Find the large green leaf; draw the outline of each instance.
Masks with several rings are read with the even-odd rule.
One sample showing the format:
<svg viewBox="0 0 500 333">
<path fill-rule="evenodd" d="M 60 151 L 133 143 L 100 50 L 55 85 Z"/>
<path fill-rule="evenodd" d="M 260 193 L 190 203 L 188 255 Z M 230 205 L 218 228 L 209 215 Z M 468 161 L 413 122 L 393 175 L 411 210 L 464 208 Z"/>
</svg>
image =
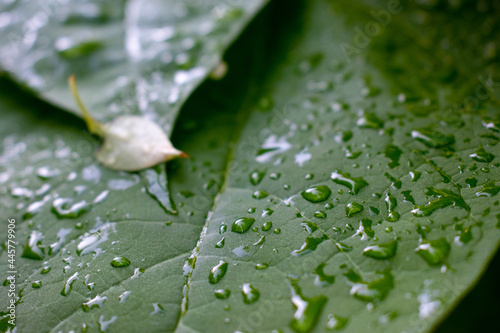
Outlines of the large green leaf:
<svg viewBox="0 0 500 333">
<path fill-rule="evenodd" d="M 267 1 L 263 0 L 201 1 L 197 0 L 181 1 L 176 0 L 160 1 L 121 0 L 113 2 L 99 0 L 73 2 L 53 1 L 49 3 L 34 4 L 30 1 L 7 1 L 0 9 L 3 16 L 0 39 L 0 65 L 18 80 L 53 103 L 78 114 L 67 84 L 68 76 L 75 73 L 84 102 L 98 120 L 108 121 L 119 115 L 128 114 L 142 114 L 160 123 L 170 133 L 180 107 L 188 96 L 210 73 L 222 60 L 222 54 L 249 21 Z"/>
<path fill-rule="evenodd" d="M 9 216 L 18 216 L 17 238 L 24 245 L 17 263 L 22 281 L 17 308 L 20 331 L 70 331 L 88 327 L 90 331 L 177 331 L 181 332 L 234 331 L 256 332 L 276 330 L 302 332 L 341 329 L 351 331 L 428 332 L 454 307 L 476 281 L 499 245 L 498 131 L 500 122 L 494 88 L 497 70 L 495 14 L 469 5 L 409 5 L 401 11 L 385 4 L 355 5 L 318 0 L 296 7 L 280 1 L 258 19 L 227 57 L 232 72 L 222 82 L 207 82 L 185 105 L 172 139 L 193 158 L 172 163 L 169 168 L 170 190 L 179 207 L 179 215 L 169 216 L 147 192 L 145 179 L 133 174 L 115 172 L 96 165 L 80 122 L 23 95 L 3 81 L 1 134 L 6 136 L 0 162 L 2 189 L 9 194 L 1 198 Z M 60 198 L 93 201 L 107 191 L 106 199 L 93 203 L 80 217 L 56 219 L 52 208 Z M 362 44 L 359 29 L 367 29 L 385 14 L 387 24 Z M 491 22 L 477 37 L 469 32 L 477 22 Z M 125 267 L 112 267 L 113 257 L 125 257 L 132 263 Z M 32 250 L 25 240 L 29 237 L 45 237 Z M 28 213 L 34 202 L 45 202 L 35 216 Z M 63 292 L 75 273 L 79 275 L 70 292 Z M 266 40 L 266 30 L 281 26 Z M 7 256 L 3 251 L 1 263 L 4 272 Z M 52 187 L 45 192 L 38 190 L 44 183 Z M 84 247 L 91 239 L 99 243 L 93 247 Z M 77 175 L 71 182 L 66 179 L 73 171 Z M 44 266 L 53 268 L 46 274 L 41 274 Z M 41 288 L 33 288 L 34 281 L 41 281 Z"/>
</svg>

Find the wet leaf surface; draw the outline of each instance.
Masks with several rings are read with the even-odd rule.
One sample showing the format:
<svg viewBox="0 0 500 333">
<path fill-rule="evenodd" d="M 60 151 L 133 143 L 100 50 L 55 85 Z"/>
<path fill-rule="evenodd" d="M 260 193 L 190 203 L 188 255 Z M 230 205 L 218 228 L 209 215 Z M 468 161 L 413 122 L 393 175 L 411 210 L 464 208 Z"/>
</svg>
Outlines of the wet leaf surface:
<svg viewBox="0 0 500 333">
<path fill-rule="evenodd" d="M 18 318 L 20 331 L 151 331 L 204 332 L 208 330 L 255 332 L 278 330 L 285 332 L 362 331 L 428 332 L 437 326 L 476 282 L 498 248 L 500 232 L 498 140 L 494 138 L 500 122 L 494 81 L 498 74 L 496 13 L 468 3 L 455 6 L 410 5 L 389 9 L 385 3 L 347 5 L 319 0 L 293 7 L 278 1 L 259 15 L 226 55 L 230 71 L 222 81 L 207 81 L 185 102 L 171 141 L 192 158 L 168 163 L 169 191 L 179 213 L 175 215 L 166 212 L 165 180 L 149 175 L 114 171 L 100 166 L 92 155 L 95 145 L 80 120 L 29 96 L 6 79 L 2 79 L 0 132 L 4 138 L 0 164 L 1 200 L 8 216 L 17 217 L 19 288 Z M 379 22 L 380 31 L 363 44 L 358 29 L 370 29 L 370 22 Z M 471 34 L 467 28 L 478 21 L 485 25 L 478 36 Z M 269 21 L 282 28 L 269 35 Z M 6 252 L 2 248 L 1 267 L 6 268 Z"/>
</svg>

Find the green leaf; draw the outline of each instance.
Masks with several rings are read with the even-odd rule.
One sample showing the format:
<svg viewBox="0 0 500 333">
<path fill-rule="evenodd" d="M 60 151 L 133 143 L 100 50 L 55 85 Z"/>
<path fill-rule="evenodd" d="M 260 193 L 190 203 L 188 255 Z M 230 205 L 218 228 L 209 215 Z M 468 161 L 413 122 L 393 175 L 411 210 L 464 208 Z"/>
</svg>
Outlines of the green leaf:
<svg viewBox="0 0 500 333">
<path fill-rule="evenodd" d="M 500 237 L 500 177 L 497 140 L 490 135 L 496 133 L 499 109 L 492 81 L 497 75 L 497 59 L 484 51 L 498 36 L 497 30 L 483 30 L 480 36 L 469 34 L 474 23 L 492 20 L 495 15 L 468 4 L 455 7 L 412 4 L 394 9 L 383 2 L 373 5 L 315 0 L 292 7 L 287 1 L 275 2 L 250 26 L 226 55 L 231 70 L 226 78 L 217 82 L 208 81 L 187 100 L 172 136 L 175 145 L 190 155 L 191 159 L 168 163 L 169 187 L 179 215 L 164 214 L 166 179 L 149 174 L 122 173 L 100 167 L 90 153 L 92 146 L 80 121 L 31 98 L 3 80 L 0 133 L 6 138 L 0 159 L 3 200 L 8 215 L 17 217 L 19 289 L 18 320 L 19 331 L 152 331 L 203 332 L 208 331 L 283 332 L 362 331 L 426 332 L 432 330 L 471 289 L 498 248 Z M 391 20 L 362 46 L 359 33 L 385 17 Z M 0 267 L 7 272 L 7 252 L 3 249 Z M 492 76 L 484 82 L 475 77 L 485 73 Z M 475 97 L 479 103 L 472 109 L 468 101 Z M 486 99 L 479 99 L 477 92 L 489 92 Z M 7 300 L 1 299 L 1 309 L 6 309 Z M 6 331 L 6 315 L 0 327 Z M 145 188 L 156 188 L 156 195 Z"/>
<path fill-rule="evenodd" d="M 76 75 L 82 99 L 94 117 L 101 122 L 108 122 L 120 115 L 140 114 L 156 121 L 170 133 L 180 108 L 186 99 L 222 60 L 223 53 L 267 0 L 202 1 L 195 0 L 185 1 L 172 0 L 162 1 L 119 0 L 112 4 L 102 1 L 62 3 L 57 1 L 47 4 L 34 5 L 28 2 L 3 3 L 2 13 L 7 17 L 0 38 L 0 65 L 16 79 L 45 99 L 74 113 L 79 114 L 68 88 L 67 79 L 72 74 Z"/>
</svg>

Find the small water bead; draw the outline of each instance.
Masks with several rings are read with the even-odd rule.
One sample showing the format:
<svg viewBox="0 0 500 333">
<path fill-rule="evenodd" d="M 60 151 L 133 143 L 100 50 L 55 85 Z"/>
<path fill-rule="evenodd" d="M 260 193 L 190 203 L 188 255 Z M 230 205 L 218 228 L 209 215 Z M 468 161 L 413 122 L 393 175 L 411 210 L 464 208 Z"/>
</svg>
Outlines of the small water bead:
<svg viewBox="0 0 500 333">
<path fill-rule="evenodd" d="M 82 308 L 84 312 L 89 312 L 91 309 L 96 308 L 102 308 L 104 304 L 104 302 L 108 300 L 108 299 L 106 296 L 102 297 L 98 295 L 97 295 L 92 299 L 91 299 L 86 302 L 82 304 Z"/>
<path fill-rule="evenodd" d="M 325 305 L 328 300 L 325 296 L 321 295 L 310 298 L 303 295 L 297 280 L 291 280 L 291 301 L 296 309 L 293 318 L 290 323 L 290 328 L 297 333 L 302 333 L 311 332 L 316 326 Z"/>
<path fill-rule="evenodd" d="M 251 184 L 255 186 L 259 184 L 261 182 L 265 175 L 265 172 L 256 170 L 252 172 L 249 177 Z"/>
<path fill-rule="evenodd" d="M 215 248 L 223 248 L 225 244 L 225 237 L 223 237 L 216 243 Z"/>
<path fill-rule="evenodd" d="M 317 225 L 310 221 L 305 221 L 300 223 L 300 226 L 302 226 L 306 232 L 310 235 L 315 231 L 318 229 Z"/>
<path fill-rule="evenodd" d="M 296 250 L 292 251 L 292 255 L 297 256 L 301 256 L 309 253 L 315 250 L 324 240 L 328 239 L 328 235 L 324 235 L 321 237 L 306 237 L 306 239 L 301 248 Z"/>
<path fill-rule="evenodd" d="M 269 267 L 269 264 L 267 263 L 258 263 L 255 265 L 255 269 L 257 270 L 261 270 L 265 269 Z"/>
<path fill-rule="evenodd" d="M 143 268 L 136 268 L 134 271 L 133 276 L 132 274 L 131 279 L 134 279 L 139 277 L 145 273 L 145 269 Z"/>
<path fill-rule="evenodd" d="M 272 225 L 272 223 L 270 220 L 269 222 L 265 222 L 262 227 L 263 232 L 264 231 L 267 231 L 271 229 Z"/>
<path fill-rule="evenodd" d="M 222 234 L 226 232 L 227 230 L 227 225 L 223 224 L 222 224 L 219 229 L 219 234 Z"/>
<path fill-rule="evenodd" d="M 355 151 L 357 152 L 352 151 L 351 146 L 347 146 L 345 149 L 345 157 L 348 159 L 355 159 L 359 157 L 362 153 L 362 151 Z"/>
<path fill-rule="evenodd" d="M 255 219 L 253 218 L 243 217 L 234 221 L 232 227 L 231 231 L 234 232 L 242 234 L 249 230 L 252 225 L 255 221 Z"/>
<path fill-rule="evenodd" d="M 353 247 L 350 246 L 342 242 L 336 242 L 335 244 L 337 248 L 340 252 L 349 252 L 353 250 Z"/>
<path fill-rule="evenodd" d="M 261 236 L 257 242 L 253 243 L 254 246 L 262 245 L 265 241 L 265 236 Z"/>
<path fill-rule="evenodd" d="M 455 139 L 453 134 L 447 135 L 429 128 L 419 128 L 412 131 L 411 134 L 412 138 L 423 143 L 427 146 L 431 148 L 442 148 L 451 145 L 455 143 Z"/>
<path fill-rule="evenodd" d="M 365 240 L 369 238 L 373 238 L 375 236 L 375 232 L 372 229 L 372 221 L 366 218 L 359 221 L 359 227 L 355 235 L 354 236 L 362 235 L 361 236 L 361 240 Z"/>
<path fill-rule="evenodd" d="M 223 278 L 227 271 L 228 265 L 227 261 L 221 260 L 220 260 L 218 264 L 211 268 L 208 279 L 210 284 L 215 284 L 219 282 Z"/>
<path fill-rule="evenodd" d="M 419 179 L 421 175 L 421 172 L 417 171 L 410 171 L 409 174 L 411 178 L 412 183 L 413 182 L 417 182 Z"/>
<path fill-rule="evenodd" d="M 441 189 L 435 189 L 429 186 L 425 195 L 437 197 L 438 199 L 430 202 L 426 205 L 422 206 L 417 206 L 411 211 L 413 215 L 418 217 L 427 216 L 431 215 L 435 210 L 453 205 L 454 207 L 458 207 L 470 212 L 470 208 L 467 204 L 462 196 L 449 190 Z"/>
<path fill-rule="evenodd" d="M 375 113 L 369 112 L 364 112 L 363 116 L 359 118 L 356 122 L 356 125 L 361 128 L 362 128 L 377 129 L 375 130 L 381 129 L 384 127 L 384 123 Z"/>
<path fill-rule="evenodd" d="M 465 179 L 465 183 L 469 186 L 468 187 L 472 188 L 476 187 L 477 183 L 478 182 L 476 178 L 472 177 L 470 177 Z"/>
<path fill-rule="evenodd" d="M 401 180 L 394 177 L 388 173 L 387 172 L 383 174 L 386 178 L 392 182 L 391 185 L 392 188 L 395 189 L 401 189 L 402 185 L 402 181 Z"/>
<path fill-rule="evenodd" d="M 387 221 L 390 222 L 395 222 L 399 220 L 400 216 L 400 214 L 394 210 L 397 205 L 397 201 L 396 198 L 389 193 L 387 193 L 385 198 L 384 200 L 387 208 L 388 214 Z"/>
<path fill-rule="evenodd" d="M 67 218 L 76 219 L 82 215 L 90 209 L 90 205 L 84 200 L 81 201 L 72 205 L 70 205 L 73 201 L 73 199 L 67 198 L 56 198 L 53 202 L 51 210 L 58 218 Z"/>
<path fill-rule="evenodd" d="M 306 173 L 305 179 L 308 180 L 312 180 L 314 178 L 314 174 L 310 173 L 308 173 L 307 175 Z"/>
<path fill-rule="evenodd" d="M 281 229 L 279 228 L 277 228 L 273 230 L 273 233 L 278 234 L 282 233 L 281 232 Z"/>
<path fill-rule="evenodd" d="M 216 289 L 214 292 L 216 298 L 219 299 L 226 299 L 230 297 L 231 293 L 232 292 L 228 289 Z"/>
<path fill-rule="evenodd" d="M 394 287 L 394 280 L 393 276 L 389 270 L 385 270 L 377 273 L 377 274 L 382 276 L 380 278 L 369 282 L 363 280 L 361 276 L 352 269 L 351 269 L 346 273 L 344 274 L 351 286 L 350 294 L 356 298 L 363 301 L 368 302 L 378 302 L 384 300 L 388 294 Z"/>
<path fill-rule="evenodd" d="M 496 186 L 495 183 L 497 182 L 491 182 L 483 185 L 483 189 L 475 193 L 477 197 L 491 197 L 497 195 L 500 191 L 500 186 Z"/>
<path fill-rule="evenodd" d="M 317 211 L 314 213 L 314 217 L 323 219 L 327 217 L 327 216 L 326 212 L 322 211 Z"/>
<path fill-rule="evenodd" d="M 494 155 L 490 153 L 485 151 L 483 147 L 479 147 L 474 153 L 469 155 L 472 159 L 478 162 L 485 163 L 490 163 L 495 157 Z"/>
<path fill-rule="evenodd" d="M 375 207 L 371 206 L 370 205 L 368 210 L 370 215 L 373 216 L 379 215 L 380 211 Z"/>
<path fill-rule="evenodd" d="M 332 203 L 328 203 L 324 205 L 324 208 L 327 210 L 331 210 L 334 206 Z"/>
<path fill-rule="evenodd" d="M 257 302 L 260 297 L 260 292 L 249 283 L 245 283 L 242 287 L 243 302 L 246 304 L 251 304 Z"/>
<path fill-rule="evenodd" d="M 331 314 L 329 314 L 328 317 L 328 321 L 326 325 L 326 329 L 329 330 L 339 330 L 343 328 L 348 324 L 349 320 L 348 318 L 343 317 Z"/>
<path fill-rule="evenodd" d="M 361 204 L 354 202 L 350 202 L 346 205 L 345 212 L 347 217 L 351 217 L 356 214 L 361 212 L 364 208 Z"/>
<path fill-rule="evenodd" d="M 444 238 L 440 238 L 440 239 L 428 241 L 421 244 L 414 251 L 427 262 L 431 266 L 438 266 L 444 264 L 445 261 L 451 249 L 449 242 Z"/>
<path fill-rule="evenodd" d="M 37 281 L 33 281 L 32 284 L 32 288 L 37 289 L 41 288 L 42 286 L 42 281 L 40 280 L 35 280 Z"/>
<path fill-rule="evenodd" d="M 247 210 L 249 214 L 250 213 L 251 214 L 255 212 L 256 208 L 254 207 L 252 207 Z"/>
<path fill-rule="evenodd" d="M 360 190 L 364 187 L 369 185 L 363 178 L 359 177 L 351 177 L 349 173 L 341 173 L 340 171 L 336 171 L 331 174 L 331 179 L 336 183 L 340 185 L 342 185 L 348 188 L 351 192 L 351 193 L 355 195 L 359 193 Z"/>
<path fill-rule="evenodd" d="M 42 240 L 44 237 L 42 233 L 38 231 L 33 230 L 28 238 L 27 243 L 24 245 L 23 250 L 21 257 L 31 259 L 38 260 L 42 260 L 45 256 L 45 249 L 42 245 Z"/>
<path fill-rule="evenodd" d="M 270 179 L 274 180 L 278 180 L 281 176 L 281 174 L 279 173 L 271 173 L 269 177 Z"/>
<path fill-rule="evenodd" d="M 313 274 L 316 275 L 315 284 L 318 286 L 323 286 L 325 285 L 334 283 L 335 279 L 335 276 L 331 275 L 327 275 L 324 271 L 324 267 L 327 265 L 325 263 L 321 263 L 314 271 Z"/>
<path fill-rule="evenodd" d="M 261 215 L 261 217 L 271 216 L 274 212 L 275 211 L 269 208 L 265 208 L 267 209 L 264 209 Z"/>
<path fill-rule="evenodd" d="M 261 190 L 253 192 L 252 197 L 255 199 L 259 200 L 265 198 L 269 195 L 267 192 L 263 191 L 259 191 Z"/>
<path fill-rule="evenodd" d="M 68 296 L 70 293 L 73 287 L 74 282 L 79 279 L 79 273 L 77 272 L 70 277 L 68 279 L 65 283 L 65 284 L 61 292 L 61 295 L 64 296 Z"/>
<path fill-rule="evenodd" d="M 392 145 L 387 145 L 385 148 L 384 153 L 385 157 L 391 160 L 391 162 L 387 164 L 391 169 L 395 168 L 395 167 L 399 166 L 399 162 L 402 152 L 402 151 L 399 147 Z"/>
<path fill-rule="evenodd" d="M 395 240 L 387 243 L 377 244 L 370 246 L 366 247 L 363 251 L 363 255 L 369 257 L 376 259 L 387 259 L 392 258 L 396 254 L 397 246 L 397 241 Z"/>
<path fill-rule="evenodd" d="M 122 267 L 126 267 L 130 265 L 131 263 L 131 261 L 124 257 L 118 256 L 114 258 L 113 259 L 110 263 L 111 266 L 117 268 Z"/>
<path fill-rule="evenodd" d="M 50 272 L 51 271 L 51 267 L 49 266 L 44 266 L 41 271 L 40 273 L 42 274 L 46 274 Z"/>
<path fill-rule="evenodd" d="M 302 197 L 308 201 L 312 203 L 318 203 L 326 200 L 330 197 L 331 193 L 331 189 L 327 186 L 321 185 L 319 186 L 314 186 L 307 189 L 301 192 Z"/>
<path fill-rule="evenodd" d="M 401 192 L 403 195 L 403 201 L 415 205 L 415 201 L 412 195 L 411 194 L 411 190 L 406 190 Z"/>
</svg>

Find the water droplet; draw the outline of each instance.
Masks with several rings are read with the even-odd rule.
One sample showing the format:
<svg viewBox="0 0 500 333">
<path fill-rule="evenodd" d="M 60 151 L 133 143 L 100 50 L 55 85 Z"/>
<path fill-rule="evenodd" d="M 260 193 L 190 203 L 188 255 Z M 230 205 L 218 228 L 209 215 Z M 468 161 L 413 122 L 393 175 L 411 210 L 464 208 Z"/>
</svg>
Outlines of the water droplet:
<svg viewBox="0 0 500 333">
<path fill-rule="evenodd" d="M 325 263 L 321 263 L 313 272 L 316 276 L 315 283 L 318 286 L 323 286 L 325 285 L 334 283 L 335 279 L 335 276 L 331 275 L 327 275 L 324 271 L 324 267 L 327 265 Z"/>
<path fill-rule="evenodd" d="M 215 248 L 223 248 L 225 244 L 225 237 L 223 237 L 216 243 Z"/>
<path fill-rule="evenodd" d="M 131 291 L 125 291 L 120 295 L 119 296 L 119 303 L 123 304 L 124 303 L 126 302 L 128 298 L 131 293 Z"/>
<path fill-rule="evenodd" d="M 451 205 L 462 208 L 469 212 L 470 208 L 466 203 L 462 196 L 453 192 L 449 190 L 441 189 L 437 190 L 428 186 L 426 195 L 431 196 L 437 197 L 438 199 L 430 202 L 426 205 L 422 206 L 417 206 L 411 211 L 413 215 L 418 217 L 427 216 L 431 215 L 435 210 L 446 207 Z"/>
<path fill-rule="evenodd" d="M 359 225 L 360 225 L 358 229 L 353 237 L 356 236 L 361 235 L 361 240 L 365 240 L 369 238 L 373 238 L 375 234 L 375 233 L 372 229 L 372 221 L 366 218 L 359 221 Z"/>
<path fill-rule="evenodd" d="M 145 270 L 146 269 L 140 268 L 136 268 L 134 271 L 133 276 L 132 274 L 131 279 L 133 279 L 137 278 L 143 274 L 144 274 Z"/>
<path fill-rule="evenodd" d="M 259 240 L 256 242 L 252 244 L 255 246 L 262 245 L 265 241 L 265 236 L 261 236 Z"/>
<path fill-rule="evenodd" d="M 500 192 L 500 186 L 496 186 L 495 183 L 497 182 L 491 182 L 483 185 L 483 189 L 475 193 L 477 197 L 482 197 L 482 196 L 486 197 L 490 197 L 494 196 Z"/>
<path fill-rule="evenodd" d="M 357 120 L 356 125 L 361 128 L 363 128 L 380 129 L 384 127 L 384 123 L 375 113 L 369 112 L 364 112 L 363 116 Z"/>
<path fill-rule="evenodd" d="M 364 207 L 360 204 L 355 202 L 349 202 L 346 206 L 345 212 L 347 217 L 351 217 L 356 214 L 362 211 L 363 211 Z"/>
<path fill-rule="evenodd" d="M 308 173 L 307 175 L 306 173 L 305 179 L 308 180 L 312 180 L 314 178 L 314 174 L 310 173 Z"/>
<path fill-rule="evenodd" d="M 470 177 L 465 179 L 465 183 L 469 186 L 468 187 L 472 188 L 476 187 L 477 183 L 478 182 L 476 178 L 472 177 Z"/>
<path fill-rule="evenodd" d="M 84 200 L 81 201 L 72 205 L 69 205 L 74 201 L 69 198 L 56 198 L 53 202 L 51 211 L 59 218 L 67 218 L 74 219 L 79 217 L 90 209 L 90 205 Z"/>
<path fill-rule="evenodd" d="M 243 217 L 234 221 L 232 227 L 231 231 L 234 232 L 242 234 L 249 230 L 252 225 L 255 221 L 255 219 L 253 218 Z"/>
<path fill-rule="evenodd" d="M 369 257 L 376 259 L 387 259 L 391 258 L 395 255 L 397 247 L 397 241 L 395 240 L 387 243 L 377 244 L 370 246 L 366 247 L 363 251 L 363 255 Z"/>
<path fill-rule="evenodd" d="M 64 287 L 61 292 L 61 295 L 64 296 L 68 296 L 70 293 L 73 287 L 74 282 L 79 279 L 79 273 L 77 272 L 71 276 L 65 283 Z"/>
<path fill-rule="evenodd" d="M 331 189 L 327 186 L 321 185 L 319 186 L 314 186 L 307 189 L 301 192 L 302 197 L 308 201 L 312 203 L 316 203 L 321 202 L 326 200 L 330 197 L 331 193 Z"/>
<path fill-rule="evenodd" d="M 269 264 L 267 263 L 257 263 L 255 267 L 255 269 L 260 270 L 261 270 L 265 269 L 269 267 Z"/>
<path fill-rule="evenodd" d="M 290 323 L 290 328 L 297 333 L 307 333 L 312 331 L 316 325 L 322 312 L 323 308 L 328 300 L 325 296 L 321 295 L 310 298 L 303 295 L 297 280 L 291 280 L 291 301 L 296 309 L 294 316 Z"/>
<path fill-rule="evenodd" d="M 388 165 L 391 169 L 396 167 L 399 166 L 399 160 L 401 156 L 402 152 L 401 149 L 396 146 L 392 145 L 387 145 L 384 151 L 385 157 L 389 158 L 391 161 Z"/>
<path fill-rule="evenodd" d="M 442 265 L 445 261 L 449 253 L 451 248 L 449 242 L 444 238 L 440 238 L 440 239 L 428 241 L 421 244 L 415 249 L 415 252 L 426 261 L 429 265 L 434 266 Z"/>
<path fill-rule="evenodd" d="M 106 320 L 108 321 L 104 320 L 104 315 L 101 315 L 99 321 L 98 320 L 99 328 L 100 332 L 106 332 L 111 324 L 116 321 L 118 317 L 115 315 L 110 318 L 112 319 Z"/>
<path fill-rule="evenodd" d="M 50 272 L 51 271 L 51 267 L 49 266 L 44 266 L 41 271 L 40 273 L 42 274 L 46 274 Z"/>
<path fill-rule="evenodd" d="M 349 173 L 341 173 L 337 171 L 336 171 L 331 174 L 331 179 L 336 183 L 340 185 L 342 185 L 348 188 L 351 192 L 351 193 L 355 195 L 358 194 L 361 189 L 362 188 L 369 185 L 363 178 L 359 177 L 351 177 Z"/>
<path fill-rule="evenodd" d="M 419 128 L 412 131 L 411 134 L 412 138 L 423 143 L 427 146 L 431 148 L 440 148 L 444 147 L 449 146 L 455 143 L 455 139 L 453 134 L 447 135 L 444 134 L 429 128 Z"/>
<path fill-rule="evenodd" d="M 39 260 L 43 260 L 45 254 L 45 250 L 42 244 L 43 235 L 41 232 L 33 230 L 28 238 L 27 242 L 24 246 L 23 251 L 21 257 L 30 259 Z"/>
<path fill-rule="evenodd" d="M 335 244 L 337 248 L 340 252 L 349 252 L 353 250 L 353 247 L 350 246 L 342 242 L 336 242 Z"/>
<path fill-rule="evenodd" d="M 397 202 L 396 198 L 389 193 L 387 193 L 385 198 L 384 201 L 385 201 L 388 213 L 387 221 L 390 222 L 395 222 L 399 220 L 400 216 L 400 214 L 394 210 L 397 206 Z"/>
<path fill-rule="evenodd" d="M 410 203 L 414 205 L 415 205 L 415 201 L 412 195 L 411 194 L 411 190 L 406 190 L 401 192 L 403 195 L 403 201 L 406 202 Z"/>
<path fill-rule="evenodd" d="M 96 295 L 93 299 L 89 299 L 87 302 L 83 303 L 82 308 L 84 312 L 89 312 L 91 309 L 96 308 L 102 308 L 104 304 L 104 302 L 108 300 L 108 299 L 106 296 L 102 297 L 98 295 Z"/>
<path fill-rule="evenodd" d="M 411 179 L 412 182 L 417 182 L 421 175 L 421 172 L 417 171 L 411 171 L 409 172 Z"/>
<path fill-rule="evenodd" d="M 402 185 L 402 184 L 401 180 L 396 178 L 392 176 L 388 173 L 387 172 L 383 174 L 386 178 L 392 182 L 391 185 L 392 188 L 395 189 L 401 189 Z"/>
<path fill-rule="evenodd" d="M 215 284 L 219 282 L 224 276 L 227 272 L 228 264 L 225 260 L 220 260 L 218 264 L 211 268 L 209 275 L 209 283 L 211 284 Z"/>
<path fill-rule="evenodd" d="M 256 289 L 249 283 L 245 283 L 242 287 L 242 291 L 243 299 L 244 303 L 249 304 L 255 303 L 260 297 L 260 292 Z"/>
<path fill-rule="evenodd" d="M 331 314 L 327 316 L 329 319 L 326 325 L 326 329 L 329 330 L 339 330 L 345 327 L 349 321 L 348 318 L 338 316 Z"/>
<path fill-rule="evenodd" d="M 264 231 L 267 231 L 271 229 L 272 225 L 272 223 L 270 220 L 269 222 L 265 222 L 262 227 L 263 232 Z"/>
<path fill-rule="evenodd" d="M 274 210 L 270 209 L 271 208 L 267 208 L 265 209 L 264 209 L 261 216 L 263 217 L 270 216 L 274 213 Z"/>
<path fill-rule="evenodd" d="M 485 151 L 483 147 L 479 147 L 474 153 L 469 155 L 472 159 L 478 162 L 486 163 L 490 163 L 495 157 L 494 155 L 490 153 Z"/>
<path fill-rule="evenodd" d="M 126 267 L 130 265 L 131 263 L 132 262 L 128 259 L 124 257 L 119 256 L 114 258 L 113 259 L 110 264 L 111 266 L 116 268 L 121 267 Z"/>
<path fill-rule="evenodd" d="M 367 302 L 382 301 L 387 296 L 389 292 L 394 286 L 394 280 L 393 276 L 389 270 L 385 270 L 381 272 L 376 273 L 383 276 L 378 279 L 368 282 L 364 281 L 360 275 L 351 269 L 346 273 L 344 274 L 351 286 L 350 294 L 356 298 L 363 301 Z"/>
<path fill-rule="evenodd" d="M 318 238 L 314 237 L 307 237 L 304 244 L 302 245 L 300 249 L 292 251 L 292 255 L 297 256 L 301 256 L 309 253 L 315 250 L 324 240 L 328 239 L 327 235 L 323 235 L 323 236 Z"/>
<path fill-rule="evenodd" d="M 41 288 L 42 286 L 42 281 L 40 280 L 35 280 L 37 281 L 33 281 L 32 284 L 32 288 L 37 289 Z"/>
<path fill-rule="evenodd" d="M 224 224 L 220 226 L 219 230 L 219 234 L 222 234 L 226 232 L 227 230 L 227 225 Z"/>
<path fill-rule="evenodd" d="M 216 298 L 219 299 L 226 299 L 230 297 L 231 291 L 228 289 L 216 289 L 214 293 Z"/>
<path fill-rule="evenodd" d="M 322 211 L 317 211 L 314 213 L 314 217 L 323 219 L 327 217 L 327 216 L 326 212 Z"/>
<path fill-rule="evenodd" d="M 256 170 L 250 174 L 250 181 L 252 185 L 257 185 L 261 182 L 265 175 L 265 172 L 260 171 Z"/>
<path fill-rule="evenodd" d="M 270 194 L 266 193 L 268 192 L 262 191 L 258 190 L 260 191 L 255 191 L 252 195 L 253 198 L 259 200 L 265 198 Z"/>
<path fill-rule="evenodd" d="M 273 233 L 278 234 L 282 233 L 281 232 L 281 229 L 279 228 L 277 228 L 273 230 Z"/>
</svg>

